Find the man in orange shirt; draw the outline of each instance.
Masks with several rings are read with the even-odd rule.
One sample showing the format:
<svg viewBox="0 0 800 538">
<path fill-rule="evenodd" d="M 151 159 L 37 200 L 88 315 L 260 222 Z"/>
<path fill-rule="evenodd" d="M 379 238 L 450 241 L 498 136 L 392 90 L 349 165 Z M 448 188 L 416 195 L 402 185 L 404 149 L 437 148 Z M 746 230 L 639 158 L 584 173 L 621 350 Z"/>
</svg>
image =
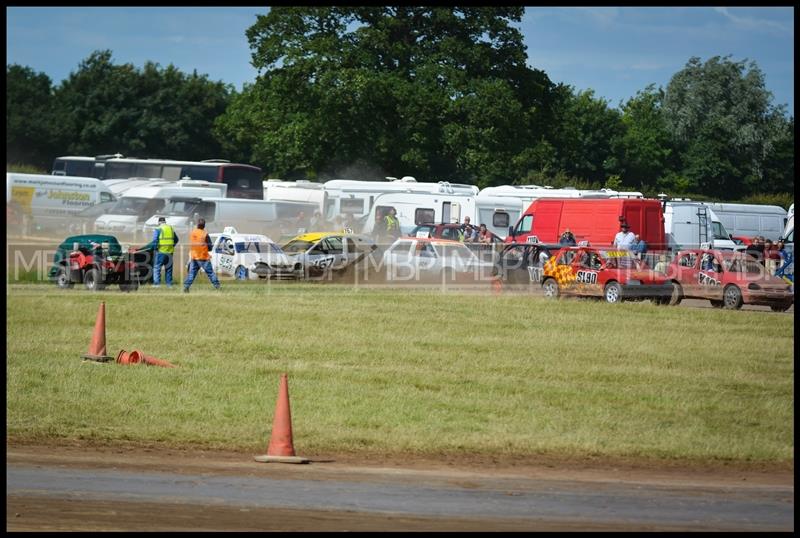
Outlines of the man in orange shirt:
<svg viewBox="0 0 800 538">
<path fill-rule="evenodd" d="M 205 220 L 201 217 L 197 223 L 197 227 L 191 232 L 189 240 L 190 244 L 190 255 L 189 272 L 184 284 L 184 292 L 187 293 L 200 268 L 204 270 L 215 289 L 220 290 L 220 284 L 213 270 L 210 260 L 210 255 L 209 253 L 212 249 L 212 244 L 208 234 L 205 230 Z"/>
</svg>

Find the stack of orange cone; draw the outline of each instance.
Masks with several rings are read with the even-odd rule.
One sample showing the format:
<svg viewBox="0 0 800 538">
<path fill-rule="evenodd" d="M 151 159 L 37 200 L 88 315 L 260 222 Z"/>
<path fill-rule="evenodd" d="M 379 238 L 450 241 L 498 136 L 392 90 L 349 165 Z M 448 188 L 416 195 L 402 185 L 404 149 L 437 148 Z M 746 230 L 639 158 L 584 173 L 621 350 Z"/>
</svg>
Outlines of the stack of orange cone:
<svg viewBox="0 0 800 538">
<path fill-rule="evenodd" d="M 175 368 L 175 365 L 171 364 L 170 362 L 147 355 L 137 350 L 135 350 L 130 353 L 131 362 L 136 363 L 142 363 L 149 366 L 156 366 L 168 368 Z"/>
<path fill-rule="evenodd" d="M 296 456 L 293 444 L 287 375 L 283 373 L 280 378 L 279 393 L 277 400 L 272 432 L 266 455 L 255 456 L 255 461 L 260 462 L 303 463 L 308 463 L 309 459 Z"/>
<path fill-rule="evenodd" d="M 101 301 L 97 316 L 93 334 L 89 349 L 87 354 L 82 355 L 82 359 L 100 362 L 106 362 L 114 359 L 107 355 L 105 333 L 105 303 Z"/>
<path fill-rule="evenodd" d="M 492 280 L 492 290 L 494 295 L 500 295 L 502 292 L 502 280 L 500 276 L 498 275 L 499 276 L 495 276 Z"/>
</svg>

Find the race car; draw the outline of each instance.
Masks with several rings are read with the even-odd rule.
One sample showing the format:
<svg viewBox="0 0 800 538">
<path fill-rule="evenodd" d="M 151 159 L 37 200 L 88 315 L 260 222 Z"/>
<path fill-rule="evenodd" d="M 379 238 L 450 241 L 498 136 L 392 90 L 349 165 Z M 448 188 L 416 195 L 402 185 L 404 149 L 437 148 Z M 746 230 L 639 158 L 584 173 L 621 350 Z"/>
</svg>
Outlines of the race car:
<svg viewBox="0 0 800 538">
<path fill-rule="evenodd" d="M 487 281 L 491 279 L 494 267 L 493 263 L 480 260 L 477 255 L 464 244 L 458 241 L 418 237 L 400 237 L 384 252 L 382 265 L 386 281 L 405 281 L 466 282 Z"/>
<path fill-rule="evenodd" d="M 544 265 L 542 275 L 542 288 L 545 296 L 551 298 L 567 295 L 604 298 L 609 303 L 616 303 L 628 299 L 650 299 L 659 304 L 668 304 L 673 293 L 673 286 L 664 274 L 653 271 L 630 251 L 605 249 L 586 246 L 560 248 Z"/>
<path fill-rule="evenodd" d="M 692 249 L 678 252 L 666 272 L 676 289 L 671 303 L 677 304 L 684 298 L 708 299 L 714 307 L 723 307 L 727 309 L 740 309 L 743 304 L 763 305 L 770 306 L 773 311 L 784 311 L 792 306 L 794 297 L 789 284 L 779 277 L 769 274 L 761 263 L 753 257 L 743 252 L 724 251 L 709 249 Z"/>
<path fill-rule="evenodd" d="M 297 278 L 302 271 L 302 267 L 297 262 L 291 262 L 282 249 L 267 236 L 256 234 L 246 234 L 238 233 L 234 227 L 226 227 L 222 233 L 210 234 L 212 245 L 211 264 L 216 273 L 229 275 L 241 280 L 274 279 L 288 279 Z"/>
<path fill-rule="evenodd" d="M 297 267 L 296 276 L 308 279 L 312 278 L 329 277 L 333 275 L 343 275 L 358 262 L 373 254 L 378 247 L 370 236 L 361 234 L 354 234 L 342 232 L 314 232 L 299 235 L 288 241 L 282 248 L 292 264 Z"/>
</svg>

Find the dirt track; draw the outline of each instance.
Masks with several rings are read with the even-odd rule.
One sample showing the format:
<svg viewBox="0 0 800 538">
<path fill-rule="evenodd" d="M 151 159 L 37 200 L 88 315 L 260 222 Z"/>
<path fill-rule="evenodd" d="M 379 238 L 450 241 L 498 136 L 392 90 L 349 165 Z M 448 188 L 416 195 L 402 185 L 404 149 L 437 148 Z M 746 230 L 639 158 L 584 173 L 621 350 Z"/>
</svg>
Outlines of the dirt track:
<svg viewBox="0 0 800 538">
<path fill-rule="evenodd" d="M 793 471 L 790 465 L 735 466 L 720 464 L 699 467 L 630 461 L 571 461 L 532 457 L 525 461 L 503 461 L 485 457 L 467 457 L 440 459 L 361 457 L 350 455 L 305 455 L 313 461 L 308 465 L 258 464 L 249 453 L 165 449 L 125 446 L 93 447 L 82 445 L 30 445 L 15 443 L 7 445 L 7 530 L 531 530 L 793 530 Z"/>
</svg>

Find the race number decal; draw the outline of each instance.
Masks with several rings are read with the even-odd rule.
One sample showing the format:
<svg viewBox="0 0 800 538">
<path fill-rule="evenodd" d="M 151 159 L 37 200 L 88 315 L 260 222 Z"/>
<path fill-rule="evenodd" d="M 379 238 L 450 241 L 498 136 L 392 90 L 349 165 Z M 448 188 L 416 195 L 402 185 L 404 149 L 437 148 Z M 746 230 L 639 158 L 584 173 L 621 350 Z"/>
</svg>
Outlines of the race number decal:
<svg viewBox="0 0 800 538">
<path fill-rule="evenodd" d="M 700 285 L 711 286 L 720 286 L 721 282 L 715 279 L 709 275 L 702 273 L 698 273 L 698 281 Z"/>
<path fill-rule="evenodd" d="M 528 270 L 531 282 L 542 282 L 543 274 L 543 267 L 528 266 Z"/>
<path fill-rule="evenodd" d="M 221 268 L 229 270 L 232 269 L 232 257 L 223 255 L 224 256 L 219 256 L 219 264 Z"/>
<path fill-rule="evenodd" d="M 598 276 L 597 272 L 589 271 L 577 271 L 575 282 L 585 284 L 597 284 L 597 276 Z"/>
<path fill-rule="evenodd" d="M 313 266 L 317 267 L 321 269 L 324 269 L 328 267 L 333 264 L 334 260 L 334 256 L 328 256 L 317 259 L 313 262 Z"/>
</svg>

